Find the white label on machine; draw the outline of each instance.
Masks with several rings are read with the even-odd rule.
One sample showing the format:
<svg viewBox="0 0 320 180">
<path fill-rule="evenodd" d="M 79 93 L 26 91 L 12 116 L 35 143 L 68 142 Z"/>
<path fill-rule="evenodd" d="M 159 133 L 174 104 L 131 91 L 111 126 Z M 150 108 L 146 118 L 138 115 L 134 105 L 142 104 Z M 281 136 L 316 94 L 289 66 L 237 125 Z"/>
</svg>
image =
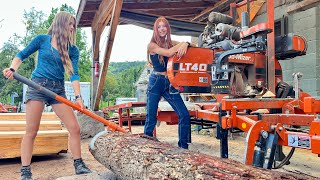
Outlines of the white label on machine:
<svg viewBox="0 0 320 180">
<path fill-rule="evenodd" d="M 213 81 L 217 80 L 216 71 L 216 66 L 214 63 L 211 67 L 212 75 L 212 79 Z M 228 80 L 228 72 L 224 72 L 222 78 L 219 80 Z M 228 68 L 228 64 L 222 64 L 221 69 L 223 70 L 227 70 Z"/>
<path fill-rule="evenodd" d="M 288 145 L 292 147 L 304 148 L 309 149 L 311 148 L 310 139 L 310 137 L 308 136 L 303 136 L 293 135 L 289 134 L 288 137 Z"/>
<path fill-rule="evenodd" d="M 199 77 L 199 82 L 204 83 L 208 83 L 208 77 Z"/>
</svg>

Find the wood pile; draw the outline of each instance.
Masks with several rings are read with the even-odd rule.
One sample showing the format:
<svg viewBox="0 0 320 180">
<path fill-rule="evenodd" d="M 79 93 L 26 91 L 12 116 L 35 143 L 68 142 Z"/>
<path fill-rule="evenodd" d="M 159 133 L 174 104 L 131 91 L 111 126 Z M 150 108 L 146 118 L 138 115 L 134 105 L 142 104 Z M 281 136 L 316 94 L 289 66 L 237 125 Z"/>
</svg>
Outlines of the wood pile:
<svg viewBox="0 0 320 180">
<path fill-rule="evenodd" d="M 68 131 L 63 128 L 60 119 L 53 113 L 43 113 L 41 120 L 39 129 L 38 134 L 35 140 L 33 155 L 38 155 L 57 154 L 61 152 L 67 152 L 68 148 Z M 20 157 L 20 147 L 21 141 L 25 132 L 26 121 L 25 120 L 25 113 L 0 113 L 0 159 Z"/>
<path fill-rule="evenodd" d="M 95 158 L 97 160 L 107 168 L 114 172 L 121 179 L 312 179 L 312 178 L 295 174 L 284 173 L 273 170 L 269 170 L 251 167 L 230 159 L 223 159 L 196 152 L 183 149 L 173 146 L 169 144 L 150 139 L 140 137 L 139 135 L 134 135 L 115 132 L 107 132 L 103 133 L 100 133 L 94 137 L 90 145 L 90 151 Z"/>
</svg>

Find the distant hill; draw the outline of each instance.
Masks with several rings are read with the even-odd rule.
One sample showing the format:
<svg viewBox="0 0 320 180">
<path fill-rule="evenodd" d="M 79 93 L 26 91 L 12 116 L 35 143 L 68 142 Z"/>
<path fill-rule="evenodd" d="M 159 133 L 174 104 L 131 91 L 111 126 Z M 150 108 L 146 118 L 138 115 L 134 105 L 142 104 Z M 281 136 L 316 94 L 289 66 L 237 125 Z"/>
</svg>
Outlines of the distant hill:
<svg viewBox="0 0 320 180">
<path fill-rule="evenodd" d="M 134 67 L 138 67 L 143 69 L 144 65 L 145 67 L 146 61 L 133 61 L 131 62 L 110 62 L 109 66 L 108 67 L 108 72 L 110 72 L 115 75 L 118 75 L 123 72 L 128 70 L 129 69 Z"/>
</svg>

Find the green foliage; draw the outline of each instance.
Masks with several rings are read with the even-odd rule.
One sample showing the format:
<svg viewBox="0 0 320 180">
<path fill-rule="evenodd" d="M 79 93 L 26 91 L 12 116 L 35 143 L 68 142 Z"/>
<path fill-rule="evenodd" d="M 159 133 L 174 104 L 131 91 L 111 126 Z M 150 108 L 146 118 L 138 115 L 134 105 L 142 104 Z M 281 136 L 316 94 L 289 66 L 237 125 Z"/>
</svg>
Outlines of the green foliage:
<svg viewBox="0 0 320 180">
<path fill-rule="evenodd" d="M 106 77 L 106 81 L 103 89 L 102 96 L 102 100 L 105 102 L 109 101 L 109 103 L 115 104 L 115 102 L 116 98 L 121 97 L 134 97 L 135 95 L 135 88 L 134 84 L 138 79 L 146 63 L 145 61 L 135 61 L 133 62 L 111 62 L 108 67 L 108 72 Z M 103 107 L 105 106 L 100 106 Z"/>
<path fill-rule="evenodd" d="M 77 40 L 76 44 L 80 51 L 79 67 L 79 71 L 80 79 L 82 82 L 91 82 L 91 61 L 90 54 L 91 54 L 87 47 L 86 43 L 87 39 L 85 32 L 80 29 L 81 30 L 77 30 L 76 38 Z"/>
<path fill-rule="evenodd" d="M 9 104 L 10 102 L 10 95 L 14 92 L 22 91 L 22 86 L 16 81 L 7 80 L 4 76 L 1 75 L 0 78 L 0 102 L 4 103 L 5 104 Z M 19 51 L 17 46 L 13 43 L 17 41 L 17 37 L 15 36 L 14 35 L 13 40 L 9 40 L 9 41 L 4 43 L 4 45 L 1 50 L 0 55 L 0 59 L 1 59 L 0 63 L 1 71 L 1 73 L 4 67 L 9 67 L 14 56 L 14 54 L 18 52 Z"/>
</svg>

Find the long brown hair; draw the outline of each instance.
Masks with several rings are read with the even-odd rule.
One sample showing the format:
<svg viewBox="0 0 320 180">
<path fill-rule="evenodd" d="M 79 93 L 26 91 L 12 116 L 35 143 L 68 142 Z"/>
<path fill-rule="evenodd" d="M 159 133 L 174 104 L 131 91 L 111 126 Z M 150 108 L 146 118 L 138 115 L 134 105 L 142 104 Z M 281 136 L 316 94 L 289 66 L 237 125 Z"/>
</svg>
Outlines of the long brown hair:
<svg viewBox="0 0 320 180">
<path fill-rule="evenodd" d="M 69 49 L 70 45 L 75 45 L 76 43 L 76 27 L 74 27 L 74 31 L 71 33 L 69 30 L 69 24 L 72 19 L 75 23 L 76 21 L 74 16 L 73 16 L 69 13 L 61 11 L 62 12 L 57 13 L 51 25 L 48 30 L 48 34 L 50 34 L 52 38 L 55 37 L 57 41 L 57 47 L 65 70 L 67 75 L 69 76 L 73 74 L 73 69 L 69 54 Z"/>
<path fill-rule="evenodd" d="M 171 30 L 170 25 L 168 21 L 165 17 L 161 16 L 156 19 L 156 20 L 153 27 L 153 35 L 150 42 L 156 43 L 159 47 L 164 48 L 169 48 L 173 47 L 171 37 Z M 158 26 L 160 22 L 163 22 L 165 25 L 167 29 L 167 34 L 165 38 L 165 47 L 163 47 L 163 43 L 161 42 L 161 38 L 158 31 Z M 163 56 L 159 55 L 159 60 L 161 64 L 164 64 L 164 60 Z M 150 64 L 152 64 L 149 58 L 149 56 L 150 52 L 148 50 L 148 60 Z"/>
</svg>

